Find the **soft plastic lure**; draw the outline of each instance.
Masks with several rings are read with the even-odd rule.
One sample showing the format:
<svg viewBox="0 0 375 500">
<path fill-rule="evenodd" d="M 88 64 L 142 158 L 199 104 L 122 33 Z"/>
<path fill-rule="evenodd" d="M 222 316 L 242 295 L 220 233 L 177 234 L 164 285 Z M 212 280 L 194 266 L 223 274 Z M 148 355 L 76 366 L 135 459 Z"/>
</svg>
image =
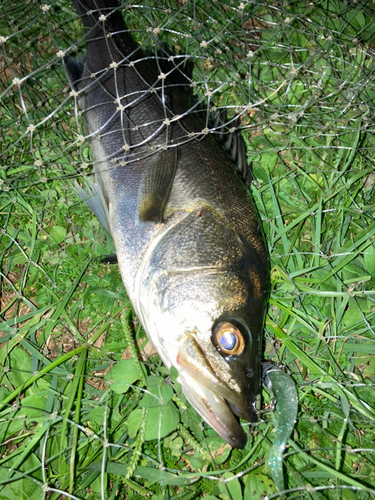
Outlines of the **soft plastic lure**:
<svg viewBox="0 0 375 500">
<path fill-rule="evenodd" d="M 271 389 L 277 401 L 276 406 L 276 412 L 278 416 L 276 435 L 275 441 L 270 450 L 268 455 L 267 464 L 276 487 L 279 492 L 284 491 L 284 482 L 282 462 L 283 454 L 286 444 L 292 433 L 296 420 L 298 408 L 298 400 L 296 387 L 293 379 L 278 366 L 274 365 L 270 368 L 266 367 L 265 374 L 265 382 L 267 387 Z"/>
</svg>

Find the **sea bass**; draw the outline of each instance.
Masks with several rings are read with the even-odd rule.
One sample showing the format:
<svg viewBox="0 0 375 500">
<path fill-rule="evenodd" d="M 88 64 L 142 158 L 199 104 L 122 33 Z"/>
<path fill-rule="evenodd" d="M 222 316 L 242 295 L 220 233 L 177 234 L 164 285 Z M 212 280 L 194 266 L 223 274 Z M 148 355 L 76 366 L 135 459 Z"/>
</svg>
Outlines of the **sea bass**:
<svg viewBox="0 0 375 500">
<path fill-rule="evenodd" d="M 128 295 L 147 334 L 167 367 L 177 369 L 183 392 L 196 411 L 233 447 L 245 447 L 246 436 L 236 416 L 252 422 L 257 419 L 256 400 L 260 390 L 263 323 L 269 290 L 269 263 L 257 213 L 246 189 L 235 168 L 237 163 L 244 170 L 246 162 L 245 146 L 240 134 L 228 135 L 229 154 L 207 130 L 207 125 L 199 112 L 189 87 L 190 63 L 173 54 L 146 54 L 132 38 L 116 0 L 72 0 L 84 24 L 87 53 L 85 64 L 67 57 L 66 68 L 83 117 L 87 138 L 90 142 L 95 178 L 84 197 L 114 240 L 120 272 Z M 224 135 L 225 128 L 216 120 L 218 135 Z"/>
</svg>

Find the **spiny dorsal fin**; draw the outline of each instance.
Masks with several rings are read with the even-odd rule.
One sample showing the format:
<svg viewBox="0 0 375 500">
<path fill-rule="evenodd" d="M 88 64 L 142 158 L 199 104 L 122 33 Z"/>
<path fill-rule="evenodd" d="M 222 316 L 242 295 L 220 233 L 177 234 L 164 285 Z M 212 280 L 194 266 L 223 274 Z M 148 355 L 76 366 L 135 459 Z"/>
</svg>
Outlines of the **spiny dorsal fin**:
<svg viewBox="0 0 375 500">
<path fill-rule="evenodd" d="M 214 135 L 217 140 L 222 146 L 228 154 L 234 165 L 236 170 L 247 185 L 250 185 L 252 178 L 251 168 L 247 161 L 246 148 L 244 140 L 241 134 L 239 117 L 236 118 L 231 126 L 226 125 L 228 122 L 227 111 L 224 109 L 217 113 L 211 113 L 209 122 L 212 129 L 217 129 L 217 131 Z M 234 130 L 231 131 L 232 127 Z"/>
</svg>

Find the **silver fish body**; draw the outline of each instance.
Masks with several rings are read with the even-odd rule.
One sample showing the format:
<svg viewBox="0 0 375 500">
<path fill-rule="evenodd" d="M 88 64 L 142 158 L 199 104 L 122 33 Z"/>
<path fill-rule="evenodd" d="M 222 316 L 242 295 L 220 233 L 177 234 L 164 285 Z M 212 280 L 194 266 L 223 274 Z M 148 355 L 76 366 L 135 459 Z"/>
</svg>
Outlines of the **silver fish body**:
<svg viewBox="0 0 375 500">
<path fill-rule="evenodd" d="M 194 108 L 194 103 L 186 90 L 187 82 L 182 63 L 172 67 L 162 56 L 146 57 L 130 35 L 115 0 L 72 0 L 85 25 L 87 58 L 83 69 L 71 60 L 67 60 L 68 73 L 77 94 L 94 163 L 95 178 L 88 202 L 113 237 L 122 278 L 131 302 L 146 332 L 166 366 L 177 368 L 184 395 L 202 416 L 232 447 L 244 447 L 246 436 L 234 414 L 250 421 L 256 420 L 255 400 L 260 391 L 263 320 L 268 297 L 269 283 L 268 259 L 255 208 L 227 153 L 213 137 L 203 131 L 206 125 Z M 237 137 L 237 145 L 244 147 L 241 137 Z"/>
</svg>

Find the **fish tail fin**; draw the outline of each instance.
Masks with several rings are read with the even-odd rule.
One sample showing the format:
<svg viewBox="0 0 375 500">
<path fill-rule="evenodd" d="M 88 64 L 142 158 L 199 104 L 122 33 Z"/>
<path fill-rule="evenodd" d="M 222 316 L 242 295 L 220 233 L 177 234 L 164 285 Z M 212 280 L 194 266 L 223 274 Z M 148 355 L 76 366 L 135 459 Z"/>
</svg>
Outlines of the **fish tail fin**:
<svg viewBox="0 0 375 500">
<path fill-rule="evenodd" d="M 73 4 L 84 25 L 88 62 L 91 72 L 97 72 L 106 68 L 113 62 L 121 62 L 125 56 L 129 56 L 132 52 L 136 51 L 138 47 L 126 25 L 122 14 L 118 0 L 73 0 Z"/>
</svg>

